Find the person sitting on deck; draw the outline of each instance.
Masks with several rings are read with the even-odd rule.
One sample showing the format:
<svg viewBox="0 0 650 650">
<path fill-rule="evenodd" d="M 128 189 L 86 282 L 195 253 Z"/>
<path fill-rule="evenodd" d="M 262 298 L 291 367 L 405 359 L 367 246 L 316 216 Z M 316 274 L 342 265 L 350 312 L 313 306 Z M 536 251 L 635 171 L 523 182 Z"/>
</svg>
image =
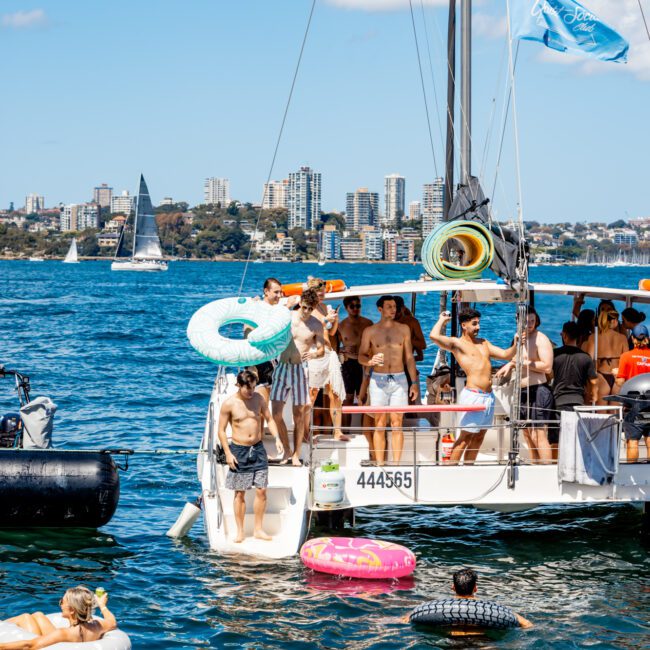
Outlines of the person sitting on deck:
<svg viewBox="0 0 650 650">
<path fill-rule="evenodd" d="M 419 378 L 412 350 L 410 329 L 405 325 L 395 322 L 396 304 L 394 296 L 381 296 L 376 303 L 381 316 L 380 321 L 364 330 L 359 351 L 359 361 L 362 365 L 372 369 L 368 390 L 371 406 L 407 406 L 409 397 L 414 400 L 419 397 Z M 402 428 L 403 412 L 391 412 L 390 417 L 393 462 L 399 463 L 403 451 L 404 439 Z M 383 465 L 386 451 L 386 432 L 387 413 L 377 413 L 375 417 L 374 448 L 377 464 Z M 409 389 L 405 371 L 406 367 L 414 382 Z"/>
<path fill-rule="evenodd" d="M 650 373 L 650 350 L 649 331 L 645 325 L 639 324 L 632 329 L 631 335 L 634 346 L 632 350 L 621 354 L 616 382 L 618 389 L 628 380 L 640 374 Z M 643 436 L 646 446 L 646 450 L 649 450 L 648 441 L 650 430 L 647 425 L 640 424 L 635 416 L 630 422 L 626 417 L 623 424 L 626 440 L 626 452 L 628 462 L 637 462 L 639 457 L 639 441 Z"/>
<path fill-rule="evenodd" d="M 270 536 L 264 532 L 262 525 L 266 504 L 266 489 L 268 482 L 268 458 L 262 439 L 261 424 L 263 416 L 267 421 L 271 432 L 276 439 L 276 448 L 278 455 L 282 455 L 284 450 L 277 428 L 269 412 L 268 405 L 263 396 L 255 392 L 258 377 L 253 371 L 241 370 L 237 376 L 238 391 L 224 402 L 220 410 L 218 434 L 229 469 L 225 481 L 225 487 L 234 491 L 234 512 L 237 529 L 236 543 L 241 543 L 244 539 L 244 522 L 246 509 L 245 492 L 255 486 L 256 490 L 254 505 L 254 536 L 259 539 L 270 540 Z M 230 444 L 227 439 L 226 427 L 231 426 L 232 434 Z"/>
<path fill-rule="evenodd" d="M 462 432 L 453 446 L 449 462 L 456 465 L 463 459 L 465 464 L 473 464 L 483 441 L 486 432 L 493 422 L 495 398 L 492 389 L 492 373 L 491 358 L 509 360 L 514 357 L 516 350 L 516 336 L 512 346 L 504 350 L 479 337 L 481 314 L 476 310 L 468 308 L 460 310 L 458 317 L 462 332 L 460 338 L 453 338 L 443 334 L 447 324 L 451 319 L 449 312 L 443 312 L 431 331 L 430 337 L 433 342 L 444 350 L 450 351 L 466 374 L 466 383 L 457 402 L 461 405 L 483 406 L 486 410 L 479 412 L 465 412 L 461 417 L 458 425 Z"/>
<path fill-rule="evenodd" d="M 80 585 L 67 590 L 61 599 L 60 604 L 62 616 L 69 621 L 70 626 L 65 628 L 56 628 L 48 618 L 42 612 L 26 613 L 5 620 L 36 635 L 33 639 L 0 643 L 0 650 L 29 650 L 46 647 L 61 643 L 68 643 L 91 642 L 99 640 L 108 632 L 117 628 L 117 623 L 115 617 L 107 607 L 108 593 L 96 597 L 88 588 Z M 99 607 L 103 618 L 93 618 L 93 610 L 95 606 Z"/>
</svg>

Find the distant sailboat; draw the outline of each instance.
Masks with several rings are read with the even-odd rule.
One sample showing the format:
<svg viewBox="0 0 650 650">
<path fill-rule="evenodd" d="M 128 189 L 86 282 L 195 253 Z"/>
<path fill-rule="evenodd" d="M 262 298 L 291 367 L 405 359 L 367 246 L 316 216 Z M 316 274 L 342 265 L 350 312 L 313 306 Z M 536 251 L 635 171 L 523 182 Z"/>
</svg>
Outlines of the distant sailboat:
<svg viewBox="0 0 650 650">
<path fill-rule="evenodd" d="M 44 258 L 37 256 L 31 256 L 33 257 L 29 257 L 29 261 L 32 262 L 43 262 L 45 261 Z"/>
<path fill-rule="evenodd" d="M 65 259 L 64 258 L 63 263 L 79 263 L 78 256 L 77 244 L 75 236 L 73 237 Z"/>
<path fill-rule="evenodd" d="M 111 267 L 112 271 L 166 271 L 168 267 L 167 263 L 163 258 L 153 208 L 146 183 L 142 174 L 141 177 L 135 215 L 133 245 L 131 258 L 127 260 L 120 260 L 119 258 L 122 252 L 126 222 L 120 232 L 116 254 Z"/>
<path fill-rule="evenodd" d="M 320 252 L 319 255 L 318 265 L 321 266 L 325 266 L 326 262 L 325 256 L 324 253 Z"/>
</svg>

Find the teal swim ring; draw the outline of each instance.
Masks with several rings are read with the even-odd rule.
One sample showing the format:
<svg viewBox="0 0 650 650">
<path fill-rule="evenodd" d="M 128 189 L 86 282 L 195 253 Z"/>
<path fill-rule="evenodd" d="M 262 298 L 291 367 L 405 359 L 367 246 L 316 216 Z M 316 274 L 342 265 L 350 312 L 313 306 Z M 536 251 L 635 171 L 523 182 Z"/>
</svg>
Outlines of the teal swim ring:
<svg viewBox="0 0 650 650">
<path fill-rule="evenodd" d="M 291 315 L 288 309 L 279 305 L 273 306 L 263 301 L 241 297 L 221 299 L 206 304 L 194 313 L 188 325 L 187 332 L 188 339 L 197 352 L 210 361 L 220 365 L 242 367 L 259 364 L 275 358 L 285 350 L 291 339 Z M 246 339 L 235 339 L 224 337 L 219 330 L 226 325 L 238 323 L 248 325 L 254 328 Z"/>
</svg>

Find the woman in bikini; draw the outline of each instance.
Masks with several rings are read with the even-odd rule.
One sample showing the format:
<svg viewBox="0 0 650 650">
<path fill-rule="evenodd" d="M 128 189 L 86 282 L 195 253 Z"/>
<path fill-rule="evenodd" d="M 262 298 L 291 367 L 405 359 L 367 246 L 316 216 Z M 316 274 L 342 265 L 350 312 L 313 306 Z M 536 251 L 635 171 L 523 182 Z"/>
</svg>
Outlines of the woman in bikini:
<svg viewBox="0 0 650 650">
<path fill-rule="evenodd" d="M 50 646 L 59 643 L 70 643 L 87 642 L 99 640 L 108 632 L 117 627 L 116 619 L 107 607 L 108 594 L 97 597 L 86 587 L 78 586 L 67 590 L 60 601 L 62 616 L 70 621 L 70 627 L 64 628 L 56 628 L 42 612 L 26 613 L 6 620 L 36 635 L 34 639 L 0 643 L 0 650 L 33 650 Z M 98 605 L 104 619 L 93 619 L 93 610 Z"/>
<path fill-rule="evenodd" d="M 619 323 L 619 315 L 610 303 L 602 302 L 598 314 L 598 330 L 590 335 L 586 342 L 580 347 L 596 360 L 596 368 L 599 375 L 598 384 L 599 406 L 608 404 L 602 398 L 611 394 L 616 394 L 618 390 L 615 383 L 620 356 L 629 349 L 626 337 L 618 331 Z"/>
</svg>

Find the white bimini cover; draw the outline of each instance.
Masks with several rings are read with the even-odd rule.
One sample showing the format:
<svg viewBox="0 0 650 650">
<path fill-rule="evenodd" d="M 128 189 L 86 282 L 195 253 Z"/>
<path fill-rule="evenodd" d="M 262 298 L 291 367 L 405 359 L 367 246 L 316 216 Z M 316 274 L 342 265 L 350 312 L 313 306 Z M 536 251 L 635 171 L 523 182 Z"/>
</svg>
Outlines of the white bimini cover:
<svg viewBox="0 0 650 650">
<path fill-rule="evenodd" d="M 131 643 L 129 638 L 125 633 L 118 629 L 110 631 L 99 640 L 90 642 L 58 643 L 47 647 L 48 649 L 55 650 L 131 650 Z M 20 627 L 6 621 L 0 621 L 0 642 L 4 643 L 8 642 L 34 639 L 35 635 Z M 46 615 L 56 628 L 60 628 L 69 627 L 69 622 L 60 612 Z"/>
</svg>

